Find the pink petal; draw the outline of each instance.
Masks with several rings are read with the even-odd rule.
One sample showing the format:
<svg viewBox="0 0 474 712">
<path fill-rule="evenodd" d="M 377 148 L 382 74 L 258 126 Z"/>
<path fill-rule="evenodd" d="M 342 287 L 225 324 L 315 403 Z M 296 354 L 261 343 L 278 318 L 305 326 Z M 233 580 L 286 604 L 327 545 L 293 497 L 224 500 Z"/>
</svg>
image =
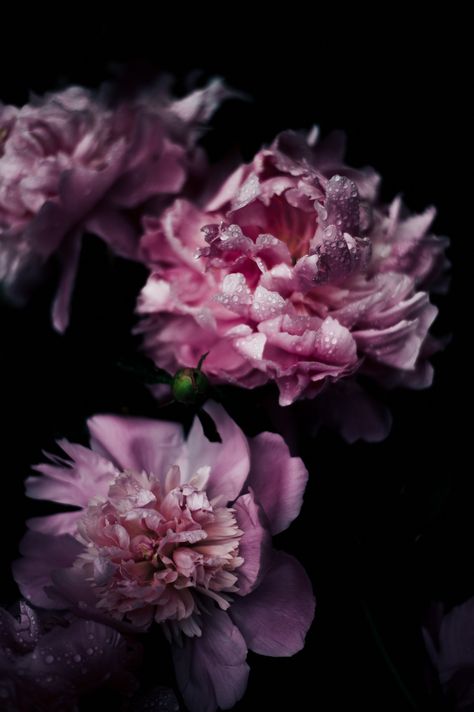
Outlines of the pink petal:
<svg viewBox="0 0 474 712">
<path fill-rule="evenodd" d="M 174 114 L 182 121 L 187 124 L 201 124 L 208 121 L 223 101 L 227 99 L 242 97 L 239 93 L 228 88 L 220 78 L 216 78 L 210 81 L 208 85 L 201 89 L 198 89 L 181 99 L 173 102 L 169 107 L 170 112 Z"/>
<path fill-rule="evenodd" d="M 243 532 L 239 545 L 239 555 L 244 559 L 244 563 L 237 569 L 239 596 L 245 596 L 257 586 L 266 571 L 271 550 L 271 539 L 265 516 L 260 506 L 256 503 L 252 491 L 238 498 L 233 506 L 238 526 Z"/>
<path fill-rule="evenodd" d="M 71 299 L 77 272 L 81 247 L 81 233 L 77 232 L 66 236 L 58 252 L 61 263 L 61 275 L 56 296 L 53 304 L 52 319 L 54 328 L 61 333 L 65 331 L 69 322 L 69 315 Z"/>
<path fill-rule="evenodd" d="M 50 455 L 52 463 L 37 465 L 34 469 L 42 474 L 42 477 L 29 477 L 26 481 L 26 490 L 27 496 L 37 499 L 46 499 L 61 503 L 85 507 L 94 496 L 105 495 L 111 481 L 118 472 L 111 463 L 100 455 L 80 445 L 69 443 L 64 439 L 58 443 L 69 456 L 71 461 L 64 460 Z"/>
<path fill-rule="evenodd" d="M 240 493 L 248 476 L 250 465 L 250 456 L 248 442 L 241 430 L 220 405 L 213 402 L 207 402 L 204 409 L 213 418 L 223 443 L 211 443 L 205 436 L 199 421 L 196 417 L 188 437 L 186 459 L 190 468 L 188 472 L 183 468 L 183 480 L 187 482 L 200 467 L 210 466 L 211 469 L 207 487 L 207 493 L 210 499 L 220 495 L 227 501 L 235 500 Z"/>
<path fill-rule="evenodd" d="M 110 415 L 98 415 L 88 420 L 88 425 L 91 436 L 91 447 L 96 451 L 111 459 L 120 469 L 144 470 L 149 473 L 165 477 L 169 467 L 177 462 L 183 446 L 183 438 L 181 426 L 175 423 L 128 417 L 128 418 Z"/>
<path fill-rule="evenodd" d="M 248 483 L 253 490 L 257 501 L 263 508 L 270 524 L 271 533 L 276 534 L 286 529 L 299 514 L 308 477 L 308 472 L 302 460 L 298 457 L 292 457 L 286 444 L 280 435 L 269 432 L 265 432 L 250 440 L 251 465 Z"/>
<path fill-rule="evenodd" d="M 310 581 L 303 567 L 293 557 L 281 552 L 275 552 L 272 566 L 260 586 L 247 596 L 235 600 L 230 609 L 231 618 L 241 631 L 250 650 L 263 655 L 274 656 L 291 656 L 303 648 L 306 635 L 313 620 L 315 608 L 315 601 Z"/>
<path fill-rule="evenodd" d="M 67 512 L 45 516 L 32 518 L 27 521 L 27 525 L 30 530 L 46 534 L 57 535 L 70 534 L 72 535 L 76 532 L 78 519 L 83 515 L 81 510 L 76 512 Z"/>
<path fill-rule="evenodd" d="M 219 610 L 215 610 L 203 620 L 203 632 L 200 638 L 185 638 L 182 647 L 173 646 L 173 656 L 178 684 L 190 712 L 214 712 L 217 708 L 230 709 L 241 698 L 246 690 L 249 668 L 246 663 L 247 649 L 244 639 L 238 629 L 232 622 L 227 614 Z"/>
</svg>

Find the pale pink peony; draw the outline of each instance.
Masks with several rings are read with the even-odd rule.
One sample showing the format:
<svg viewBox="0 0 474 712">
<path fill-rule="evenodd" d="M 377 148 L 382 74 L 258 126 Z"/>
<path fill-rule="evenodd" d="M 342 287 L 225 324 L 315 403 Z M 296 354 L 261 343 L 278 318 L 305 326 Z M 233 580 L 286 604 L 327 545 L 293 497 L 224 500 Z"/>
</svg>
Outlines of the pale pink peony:
<svg viewBox="0 0 474 712">
<path fill-rule="evenodd" d="M 166 198 L 181 191 L 190 173 L 197 169 L 203 158 L 195 146 L 201 127 L 228 92 L 218 79 L 201 89 L 180 100 L 172 101 L 164 88 L 158 87 L 128 99 L 112 100 L 110 86 L 96 93 L 77 87 L 35 99 L 20 109 L 0 105 L 0 277 L 9 293 L 23 296 L 52 254 L 57 254 L 61 265 L 61 279 L 53 311 L 53 323 L 62 332 L 68 324 L 69 304 L 79 258 L 81 237 L 86 230 L 104 239 L 117 255 L 136 260 L 139 229 L 136 209 L 146 204 L 153 214 L 160 211 Z"/>
<path fill-rule="evenodd" d="M 266 432 L 249 441 L 221 407 L 211 403 L 205 406 L 217 425 L 223 443 L 208 442 L 197 418 L 186 441 L 178 424 L 101 415 L 90 419 L 91 449 L 61 441 L 70 462 L 53 456 L 52 463 L 36 467 L 43 477 L 31 477 L 27 482 L 28 495 L 77 506 L 81 510 L 32 520 L 20 550 L 24 557 L 14 565 L 14 574 L 24 596 L 40 607 L 71 607 L 76 613 L 101 621 L 112 622 L 121 630 L 144 630 L 158 622 L 172 645 L 178 682 L 190 710 L 203 711 L 231 707 L 244 693 L 248 677 L 247 649 L 271 656 L 289 656 L 301 649 L 314 613 L 314 599 L 306 572 L 294 558 L 271 549 L 271 535 L 286 529 L 299 512 L 308 474 L 300 458 L 292 457 L 280 435 Z"/>
<path fill-rule="evenodd" d="M 118 631 L 100 623 L 43 612 L 38 612 L 21 601 L 16 616 L 0 607 L 0 708 L 6 712 L 56 712 L 79 709 L 78 701 L 81 696 L 104 686 L 113 687 L 128 695 L 136 689 L 137 683 L 131 672 L 141 656 L 137 643 L 130 644 Z"/>
<path fill-rule="evenodd" d="M 249 165 L 240 166 L 202 208 L 178 199 L 160 219 L 147 219 L 141 245 L 143 259 L 153 270 L 137 304 L 147 352 L 159 366 L 174 372 L 179 366 L 193 366 L 207 350 L 206 373 L 217 383 L 229 383 L 252 388 L 274 380 L 278 386 L 282 406 L 316 394 L 324 384 L 363 369 L 390 384 L 398 382 L 417 387 L 429 384 L 432 373 L 426 359 L 432 347 L 427 333 L 437 311 L 430 303 L 428 292 L 443 270 L 445 241 L 428 233 L 434 214 L 433 208 L 418 216 L 408 216 L 398 197 L 389 207 L 377 202 L 378 176 L 370 169 L 357 171 L 343 164 L 343 143 L 337 135 L 317 144 L 314 131 L 309 137 L 290 132 L 280 135 L 271 147 L 260 151 Z"/>
</svg>

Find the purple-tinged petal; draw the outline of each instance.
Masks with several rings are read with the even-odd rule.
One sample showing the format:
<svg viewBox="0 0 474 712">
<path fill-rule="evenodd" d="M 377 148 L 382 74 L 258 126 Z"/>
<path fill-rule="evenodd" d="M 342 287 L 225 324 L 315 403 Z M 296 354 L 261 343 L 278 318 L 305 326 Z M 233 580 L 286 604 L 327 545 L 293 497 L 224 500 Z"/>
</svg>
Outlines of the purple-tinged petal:
<svg viewBox="0 0 474 712">
<path fill-rule="evenodd" d="M 35 499 L 49 499 L 56 502 L 85 507 L 93 497 L 104 495 L 117 472 L 111 462 L 100 455 L 80 445 L 61 440 L 58 443 L 71 459 L 70 461 L 64 460 L 55 456 L 49 456 L 53 463 L 36 465 L 34 469 L 42 475 L 41 477 L 33 476 L 26 480 L 26 495 Z"/>
<path fill-rule="evenodd" d="M 129 259 L 137 259 L 138 253 L 138 231 L 133 225 L 130 219 L 122 212 L 113 206 L 107 205 L 102 205 L 91 213 L 87 220 L 86 225 L 87 230 L 101 238 L 113 249 L 116 254 Z"/>
<path fill-rule="evenodd" d="M 315 602 L 310 581 L 301 564 L 291 556 L 280 552 L 274 552 L 273 562 L 262 582 L 253 592 L 243 598 L 235 599 L 229 611 L 232 619 L 242 633 L 249 649 L 259 654 L 271 656 L 291 656 L 303 648 L 306 635 L 314 618 Z"/>
<path fill-rule="evenodd" d="M 220 405 L 209 401 L 205 406 L 206 411 L 214 421 L 223 443 L 210 442 L 205 436 L 199 420 L 195 419 L 188 437 L 186 452 L 187 470 L 182 468 L 184 481 L 190 479 L 199 467 L 211 466 L 210 474 L 207 486 L 207 493 L 210 499 L 220 495 L 227 501 L 235 500 L 240 493 L 248 476 L 250 464 L 250 457 L 248 441 L 241 430 Z"/>
<path fill-rule="evenodd" d="M 120 206 L 132 208 L 157 195 L 178 193 L 182 188 L 187 176 L 186 166 L 187 160 L 185 149 L 165 139 L 161 153 L 151 157 L 138 168 L 133 166 L 129 172 L 123 175 L 110 195 L 111 202 Z"/>
<path fill-rule="evenodd" d="M 78 519 L 83 515 L 81 510 L 76 512 L 68 512 L 32 518 L 26 521 L 28 529 L 45 534 L 58 536 L 68 534 L 74 535 L 76 532 Z"/>
<path fill-rule="evenodd" d="M 245 596 L 259 584 L 268 567 L 271 550 L 271 539 L 266 518 L 260 506 L 255 501 L 254 496 L 252 492 L 239 497 L 233 506 L 238 526 L 244 532 L 239 542 L 239 556 L 243 558 L 243 564 L 237 569 L 238 583 L 238 596 Z"/>
<path fill-rule="evenodd" d="M 314 435 L 322 425 L 331 427 L 343 437 L 345 441 L 352 444 L 360 439 L 369 442 L 381 442 L 389 435 L 392 423 L 392 418 L 390 412 L 386 406 L 375 398 L 353 379 L 345 379 L 328 385 L 318 397 L 317 401 L 312 401 L 305 404 L 304 413 Z"/>
<path fill-rule="evenodd" d="M 246 662 L 247 650 L 244 638 L 226 613 L 217 610 L 203 620 L 203 632 L 200 638 L 185 638 L 181 647 L 173 645 L 173 656 L 178 684 L 190 712 L 214 712 L 218 707 L 230 710 L 243 695 L 247 686 L 249 668 Z"/>
<path fill-rule="evenodd" d="M 436 671 L 444 693 L 450 709 L 468 712 L 474 708 L 474 598 L 472 598 L 446 612 L 441 604 L 433 604 L 427 613 L 422 632 L 426 648 L 432 664 Z"/>
<path fill-rule="evenodd" d="M 130 654 L 130 647 L 120 633 L 109 627 L 93 621 L 75 620 L 67 626 L 58 626 L 41 637 L 35 650 L 36 656 L 32 657 L 29 672 L 32 677 L 42 677 L 58 675 L 60 685 L 78 687 L 84 693 L 112 682 L 124 690 L 133 689 L 133 680 L 126 668 L 132 663 L 132 656 L 138 658 L 138 649 L 136 645 Z M 69 665 L 64 663 L 69 659 Z"/>
<path fill-rule="evenodd" d="M 50 578 L 50 588 L 48 592 L 51 597 L 53 595 L 63 603 L 61 607 L 71 609 L 76 615 L 106 624 L 110 624 L 119 629 L 124 631 L 131 626 L 123 625 L 119 625 L 111 617 L 108 611 L 104 611 L 97 607 L 97 599 L 90 581 L 86 580 L 84 573 L 79 567 L 70 566 L 68 567 L 56 567 L 51 571 Z"/>
<path fill-rule="evenodd" d="M 138 684 L 130 671 L 139 663 L 141 656 L 141 647 L 129 638 L 125 638 L 109 627 L 90 621 L 72 619 L 71 615 L 61 616 L 57 612 L 35 611 L 21 600 L 14 616 L 0 608 L 0 697 L 3 709 L 12 712 L 28 712 L 32 710 L 58 712 L 78 708 L 80 697 L 100 687 L 111 686 L 123 694 L 130 695 Z"/>
<path fill-rule="evenodd" d="M 107 457 L 121 469 L 144 470 L 155 475 L 164 477 L 170 466 L 177 463 L 183 446 L 183 436 L 181 426 L 176 423 L 129 417 L 127 418 L 110 415 L 98 415 L 89 419 L 88 425 L 91 436 L 91 448 Z"/>
<path fill-rule="evenodd" d="M 81 233 L 77 232 L 67 236 L 58 252 L 61 264 L 61 275 L 55 299 L 53 305 L 52 318 L 54 328 L 61 333 L 65 331 L 69 322 L 70 305 L 77 272 L 81 247 Z"/>
<path fill-rule="evenodd" d="M 242 98 L 242 94 L 234 90 L 228 88 L 220 78 L 215 78 L 208 83 L 204 88 L 195 90 L 185 97 L 174 101 L 169 105 L 168 110 L 185 124 L 196 125 L 195 131 L 199 129 L 199 125 L 208 122 L 212 116 L 224 100 L 234 98 Z"/>
<path fill-rule="evenodd" d="M 299 514 L 308 477 L 308 472 L 301 458 L 291 456 L 288 447 L 280 435 L 269 432 L 264 432 L 250 440 L 251 464 L 248 483 L 254 493 L 256 501 L 261 505 L 269 521 L 271 533 L 276 534 L 286 529 Z"/>
<path fill-rule="evenodd" d="M 325 204 L 326 217 L 323 224 L 326 226 L 333 225 L 338 227 L 342 233 L 346 232 L 353 236 L 359 235 L 359 196 L 356 184 L 352 181 L 345 177 L 340 175 L 335 175 L 328 182 L 326 186 L 326 206 Z"/>
<path fill-rule="evenodd" d="M 83 551 L 84 547 L 71 536 L 66 534 L 60 536 L 28 531 L 25 535 L 20 545 L 20 552 L 23 558 L 17 560 L 12 564 L 13 574 L 23 596 L 37 606 L 48 608 L 64 608 L 64 600 L 51 591 L 52 581 L 51 575 L 54 570 L 71 566 L 77 556 Z"/>
</svg>

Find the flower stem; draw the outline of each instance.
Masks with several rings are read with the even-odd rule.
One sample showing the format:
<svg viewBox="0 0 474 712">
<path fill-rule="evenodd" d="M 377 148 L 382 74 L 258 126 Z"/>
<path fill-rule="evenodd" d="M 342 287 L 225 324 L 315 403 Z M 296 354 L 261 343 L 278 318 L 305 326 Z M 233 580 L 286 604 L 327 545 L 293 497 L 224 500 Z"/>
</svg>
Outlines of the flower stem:
<svg viewBox="0 0 474 712">
<path fill-rule="evenodd" d="M 376 644 L 387 666 L 395 680 L 407 703 L 414 712 L 417 712 L 418 707 L 410 692 L 405 684 L 392 660 L 389 655 L 378 630 L 373 617 L 367 604 L 363 599 L 360 599 L 361 604 L 372 634 Z"/>
</svg>

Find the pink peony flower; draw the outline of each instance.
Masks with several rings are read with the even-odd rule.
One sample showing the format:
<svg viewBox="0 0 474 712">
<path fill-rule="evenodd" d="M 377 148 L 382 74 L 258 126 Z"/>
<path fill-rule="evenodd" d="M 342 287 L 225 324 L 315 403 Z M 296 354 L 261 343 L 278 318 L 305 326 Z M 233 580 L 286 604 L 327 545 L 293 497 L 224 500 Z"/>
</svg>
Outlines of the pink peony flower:
<svg viewBox="0 0 474 712">
<path fill-rule="evenodd" d="M 195 148 L 201 124 L 208 120 L 213 111 L 228 93 L 219 80 L 214 80 L 205 89 L 196 91 L 179 101 L 171 101 L 164 89 L 157 89 L 117 103 L 107 98 L 107 88 L 96 94 L 78 87 L 37 98 L 20 109 L 0 105 L 0 277 L 11 294 L 22 295 L 50 257 L 57 253 L 63 269 L 53 312 L 54 326 L 61 331 L 67 327 L 69 304 L 78 262 L 82 233 L 89 231 L 104 239 L 116 254 L 132 259 L 137 259 L 138 223 L 134 210 L 146 203 L 152 212 L 159 212 L 165 198 L 181 191 L 189 174 L 203 158 Z"/>
<path fill-rule="evenodd" d="M 136 683 L 129 669 L 137 663 L 137 645 L 131 646 L 120 633 L 105 625 L 81 619 L 67 619 L 54 615 L 36 612 L 27 604 L 19 602 L 19 616 L 15 616 L 0 608 L 0 707 L 7 712 L 46 712 L 78 709 L 77 704 L 79 697 L 105 685 L 114 687 L 128 694 L 135 689 Z"/>
<path fill-rule="evenodd" d="M 52 463 L 36 467 L 43 477 L 29 477 L 26 491 L 31 497 L 76 505 L 80 510 L 31 520 L 20 550 L 24 557 L 14 564 L 14 574 L 23 594 L 36 605 L 48 608 L 69 607 L 81 615 L 114 624 L 121 630 L 144 630 L 158 622 L 172 645 L 178 683 L 189 708 L 198 712 L 231 707 L 244 693 L 248 677 L 247 649 L 270 656 L 289 656 L 301 649 L 315 610 L 310 581 L 301 565 L 289 555 L 271 549 L 271 535 L 283 531 L 299 513 L 308 472 L 299 458 L 291 457 L 281 436 L 266 432 L 249 441 L 221 407 L 209 402 L 206 407 L 218 427 L 223 443 L 208 442 L 197 418 L 186 441 L 178 424 L 101 415 L 90 419 L 91 449 L 61 441 L 60 445 L 71 461 L 51 456 Z"/>
<path fill-rule="evenodd" d="M 433 208 L 418 216 L 408 216 L 398 197 L 389 207 L 377 201 L 378 176 L 370 169 L 357 171 L 343 164 L 343 144 L 337 135 L 317 145 L 314 132 L 307 138 L 291 132 L 281 134 L 270 148 L 260 151 L 250 164 L 239 167 L 202 208 L 178 199 L 160 219 L 148 218 L 141 243 L 142 257 L 153 270 L 138 302 L 138 311 L 144 318 L 139 328 L 145 333 L 145 349 L 158 365 L 169 370 L 194 365 L 203 352 L 209 351 L 205 371 L 217 383 L 229 383 L 252 388 L 274 380 L 279 388 L 281 406 L 316 394 L 324 384 L 363 370 L 384 380 L 419 387 L 430 384 L 431 368 L 426 361 L 432 347 L 427 333 L 437 311 L 430 303 L 428 293 L 445 267 L 445 241 L 428 233 L 434 214 Z"/>
</svg>

